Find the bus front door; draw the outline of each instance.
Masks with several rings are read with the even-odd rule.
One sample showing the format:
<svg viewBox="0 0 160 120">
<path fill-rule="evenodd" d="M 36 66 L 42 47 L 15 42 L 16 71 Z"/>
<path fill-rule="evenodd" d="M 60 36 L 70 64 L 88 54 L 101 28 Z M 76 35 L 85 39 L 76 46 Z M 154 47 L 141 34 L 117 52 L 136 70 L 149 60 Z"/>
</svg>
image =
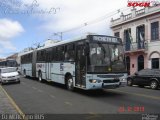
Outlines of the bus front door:
<svg viewBox="0 0 160 120">
<path fill-rule="evenodd" d="M 76 86 L 80 87 L 84 87 L 85 89 L 86 84 L 85 79 L 86 67 L 86 63 L 85 48 L 85 44 L 83 44 L 85 43 L 81 44 L 77 46 L 77 51 L 76 49 L 77 53 L 76 59 L 77 58 L 76 62 L 77 60 L 76 64 L 77 62 L 76 67 L 76 81 L 75 82 Z"/>
</svg>

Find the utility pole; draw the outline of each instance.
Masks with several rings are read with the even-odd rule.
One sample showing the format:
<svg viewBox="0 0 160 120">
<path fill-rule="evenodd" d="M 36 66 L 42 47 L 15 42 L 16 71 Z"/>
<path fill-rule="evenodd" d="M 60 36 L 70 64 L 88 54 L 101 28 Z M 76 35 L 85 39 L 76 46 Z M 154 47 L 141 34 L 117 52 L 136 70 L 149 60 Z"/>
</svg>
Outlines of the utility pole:
<svg viewBox="0 0 160 120">
<path fill-rule="evenodd" d="M 54 36 L 59 36 L 61 41 L 62 41 L 63 37 L 63 33 L 61 32 L 57 32 L 59 33 L 53 33 Z"/>
<path fill-rule="evenodd" d="M 62 33 L 62 32 L 60 32 L 60 38 L 62 42 L 62 36 L 63 38 Z"/>
</svg>

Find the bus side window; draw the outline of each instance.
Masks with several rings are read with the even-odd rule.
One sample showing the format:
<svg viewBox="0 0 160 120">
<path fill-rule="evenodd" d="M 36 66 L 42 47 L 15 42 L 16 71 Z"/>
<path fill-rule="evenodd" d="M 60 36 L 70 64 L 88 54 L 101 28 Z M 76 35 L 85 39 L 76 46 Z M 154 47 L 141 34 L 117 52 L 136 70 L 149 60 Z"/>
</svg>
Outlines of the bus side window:
<svg viewBox="0 0 160 120">
<path fill-rule="evenodd" d="M 37 61 L 45 61 L 46 57 L 45 58 L 46 52 L 45 50 L 40 50 L 42 51 L 38 51 L 37 54 Z"/>
<path fill-rule="evenodd" d="M 59 49 L 56 51 L 58 54 L 58 59 L 56 60 L 60 61 L 64 61 L 64 46 L 60 46 L 56 49 Z"/>
<path fill-rule="evenodd" d="M 39 50 L 37 53 L 37 59 L 36 57 L 37 60 L 35 61 L 39 61 Z"/>
<path fill-rule="evenodd" d="M 66 48 L 65 51 L 65 61 L 74 61 L 75 59 L 75 49 L 74 44 L 70 44 L 65 47 Z"/>
<path fill-rule="evenodd" d="M 56 61 L 56 55 L 57 51 L 56 53 L 56 48 L 52 48 L 52 60 L 50 61 Z"/>
<path fill-rule="evenodd" d="M 52 50 L 53 49 L 49 48 L 47 49 L 46 50 L 46 62 L 51 62 L 52 56 Z"/>
</svg>

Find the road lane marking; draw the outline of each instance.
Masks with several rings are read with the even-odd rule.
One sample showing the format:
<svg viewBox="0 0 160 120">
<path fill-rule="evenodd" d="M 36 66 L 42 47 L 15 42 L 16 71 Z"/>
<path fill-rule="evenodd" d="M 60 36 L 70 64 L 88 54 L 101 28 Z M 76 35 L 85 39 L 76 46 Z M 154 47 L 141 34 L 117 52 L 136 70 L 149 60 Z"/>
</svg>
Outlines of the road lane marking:
<svg viewBox="0 0 160 120">
<path fill-rule="evenodd" d="M 26 83 L 22 82 L 20 83 L 24 84 Z"/>
<path fill-rule="evenodd" d="M 113 91 L 117 92 L 124 93 L 132 95 L 144 97 L 153 99 L 160 100 L 160 97 L 147 95 L 138 93 L 132 93 L 124 91 L 118 90 L 110 90 L 108 91 Z"/>
<path fill-rule="evenodd" d="M 93 112 L 89 112 L 88 114 L 93 115 L 97 115 L 97 114 Z"/>
<path fill-rule="evenodd" d="M 55 96 L 51 95 L 50 96 L 51 98 L 55 98 Z"/>
<path fill-rule="evenodd" d="M 90 115 L 85 118 L 88 120 L 97 118 L 96 119 L 103 117 L 99 115 L 98 114 L 93 112 L 89 112 L 88 114 Z"/>
<path fill-rule="evenodd" d="M 43 91 L 39 89 L 38 90 L 37 88 L 38 92 L 42 93 Z"/>
<path fill-rule="evenodd" d="M 36 90 L 37 90 L 37 88 L 33 86 L 31 87 Z"/>
<path fill-rule="evenodd" d="M 63 103 L 67 104 L 65 105 L 69 105 L 72 106 L 73 104 L 67 101 Z"/>
<path fill-rule="evenodd" d="M 11 104 L 16 110 L 20 115 L 23 119 L 24 118 L 24 120 L 29 120 L 24 117 L 25 116 L 25 115 L 15 102 L 12 98 L 0 84 L 0 87 L 4 93 L 5 93 L 9 100 Z"/>
<path fill-rule="evenodd" d="M 28 86 L 25 82 L 21 82 L 22 85 Z"/>
<path fill-rule="evenodd" d="M 33 86 L 31 87 L 41 93 L 43 93 L 43 91 Z"/>
<path fill-rule="evenodd" d="M 30 85 L 26 84 L 28 83 L 22 82 L 21 81 L 22 84 L 28 87 L 30 87 Z"/>
</svg>

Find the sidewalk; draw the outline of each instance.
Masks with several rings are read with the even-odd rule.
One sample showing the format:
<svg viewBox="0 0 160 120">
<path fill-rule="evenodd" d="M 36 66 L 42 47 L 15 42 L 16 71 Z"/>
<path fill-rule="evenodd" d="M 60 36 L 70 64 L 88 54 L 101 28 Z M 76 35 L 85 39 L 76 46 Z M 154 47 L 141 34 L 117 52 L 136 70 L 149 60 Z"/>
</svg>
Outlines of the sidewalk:
<svg viewBox="0 0 160 120">
<path fill-rule="evenodd" d="M 0 114 L 18 114 L 18 113 L 11 103 L 9 99 L 3 90 L 2 86 L 0 86 Z"/>
</svg>

